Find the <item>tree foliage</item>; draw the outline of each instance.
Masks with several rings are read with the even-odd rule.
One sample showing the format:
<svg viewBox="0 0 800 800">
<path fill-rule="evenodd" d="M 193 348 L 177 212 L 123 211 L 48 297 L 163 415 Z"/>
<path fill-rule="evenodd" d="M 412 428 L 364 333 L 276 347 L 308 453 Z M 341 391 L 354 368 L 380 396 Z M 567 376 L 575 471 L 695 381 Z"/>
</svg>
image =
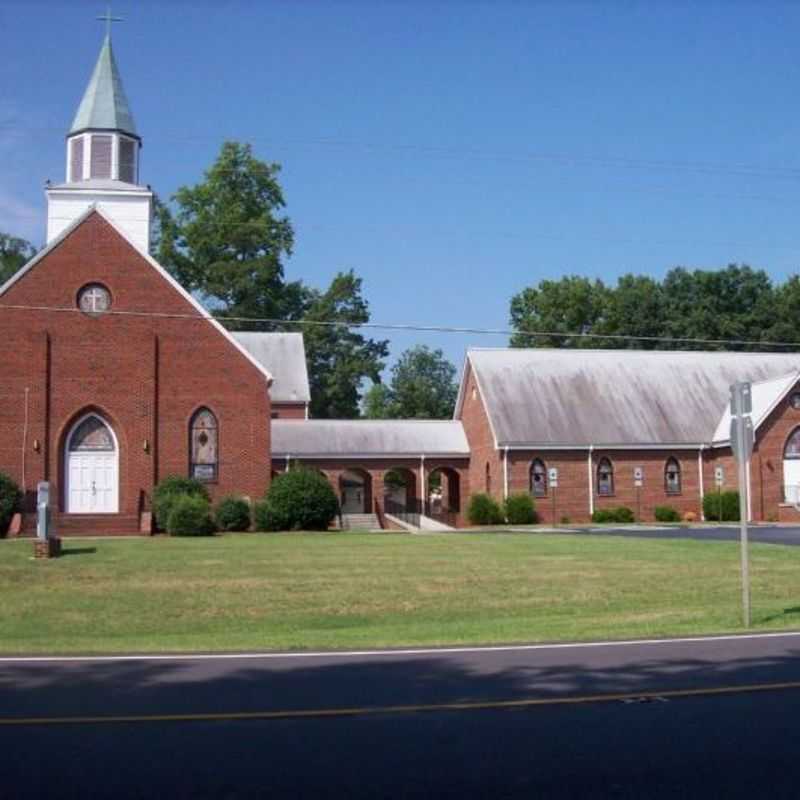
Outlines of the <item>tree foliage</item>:
<svg viewBox="0 0 800 800">
<path fill-rule="evenodd" d="M 281 166 L 256 159 L 249 144 L 225 141 L 218 157 L 198 185 L 181 187 L 172 199 L 172 207 L 156 202 L 152 254 L 189 290 L 200 294 L 220 319 L 235 330 L 298 330 L 298 326 L 286 323 L 301 321 L 359 324 L 369 321 L 369 307 L 362 293 L 362 281 L 351 271 L 338 273 L 324 292 L 285 278 L 284 263 L 294 248 L 294 230 L 284 211 L 285 201 L 278 179 Z M 359 415 L 360 387 L 365 378 L 377 380 L 388 350 L 386 342 L 369 339 L 345 324 L 339 326 L 303 325 L 312 394 L 311 414 L 318 417 L 354 417 Z"/>
<path fill-rule="evenodd" d="M 683 267 L 672 268 L 661 282 L 647 276 L 630 274 L 622 276 L 613 287 L 584 278 L 569 276 L 557 281 L 547 280 L 524 290 L 512 298 L 510 306 L 511 323 L 515 331 L 510 344 L 517 347 L 585 347 L 656 349 L 759 349 L 761 341 L 796 341 L 800 314 L 800 279 L 795 276 L 782 285 L 773 285 L 766 272 L 743 265 L 731 264 L 720 270 L 688 270 Z M 613 338 L 543 335 L 543 332 L 608 336 Z M 727 340 L 716 343 L 684 341 L 680 339 Z M 732 340 L 754 344 L 731 344 Z M 617 340 L 612 337 L 642 337 Z M 657 337 L 668 341 L 654 341 Z"/>
<path fill-rule="evenodd" d="M 32 244 L 24 239 L 0 232 L 0 286 L 9 279 L 35 254 L 36 250 Z"/>
<path fill-rule="evenodd" d="M 416 346 L 405 351 L 392 368 L 392 377 L 389 385 L 375 384 L 365 396 L 364 416 L 371 418 L 448 418 L 452 416 L 457 393 L 456 367 L 447 360 L 440 349 L 433 350 L 426 346 Z"/>
</svg>

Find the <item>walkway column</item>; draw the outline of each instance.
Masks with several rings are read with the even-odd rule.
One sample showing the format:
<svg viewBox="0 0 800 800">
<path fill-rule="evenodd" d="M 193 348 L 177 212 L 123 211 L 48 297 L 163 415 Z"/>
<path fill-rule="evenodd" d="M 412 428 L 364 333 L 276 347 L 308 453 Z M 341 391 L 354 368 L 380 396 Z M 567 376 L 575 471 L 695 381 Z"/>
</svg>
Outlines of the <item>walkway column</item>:
<svg viewBox="0 0 800 800">
<path fill-rule="evenodd" d="M 427 498 L 426 493 L 425 468 L 425 455 L 420 455 L 420 495 L 419 499 L 420 505 L 420 513 L 425 513 L 425 506 Z"/>
<path fill-rule="evenodd" d="M 588 476 L 589 498 L 589 513 L 591 518 L 594 512 L 593 481 L 593 466 L 592 461 L 593 447 L 591 444 L 589 447 L 587 464 Z"/>
</svg>

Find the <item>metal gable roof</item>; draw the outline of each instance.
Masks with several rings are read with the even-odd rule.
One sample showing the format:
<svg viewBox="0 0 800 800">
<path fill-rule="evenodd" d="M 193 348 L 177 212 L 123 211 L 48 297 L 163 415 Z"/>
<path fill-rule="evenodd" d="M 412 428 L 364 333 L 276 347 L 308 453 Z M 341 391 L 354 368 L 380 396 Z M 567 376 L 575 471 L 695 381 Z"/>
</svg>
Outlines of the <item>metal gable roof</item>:
<svg viewBox="0 0 800 800">
<path fill-rule="evenodd" d="M 138 137 L 135 124 L 122 83 L 121 77 L 113 53 L 110 36 L 106 35 L 93 72 L 75 116 L 69 134 L 91 129 L 106 130 L 117 130 Z"/>
<path fill-rule="evenodd" d="M 536 446 L 671 445 L 711 443 L 729 399 L 729 385 L 738 380 L 769 381 L 800 370 L 800 353 L 785 354 L 729 352 L 535 349 L 476 349 L 468 351 L 468 361 L 474 371 L 499 446 L 528 445 Z"/>
<path fill-rule="evenodd" d="M 301 333 L 259 332 L 232 332 L 233 338 L 255 359 L 270 372 L 274 380 L 271 390 L 272 402 L 301 402 L 308 403 L 311 399 L 303 336 Z"/>
<path fill-rule="evenodd" d="M 300 457 L 341 457 L 352 456 L 375 457 L 398 457 L 443 456 L 468 457 L 470 451 L 462 425 L 459 421 L 443 420 L 272 420 L 272 455 L 288 455 Z"/>
</svg>

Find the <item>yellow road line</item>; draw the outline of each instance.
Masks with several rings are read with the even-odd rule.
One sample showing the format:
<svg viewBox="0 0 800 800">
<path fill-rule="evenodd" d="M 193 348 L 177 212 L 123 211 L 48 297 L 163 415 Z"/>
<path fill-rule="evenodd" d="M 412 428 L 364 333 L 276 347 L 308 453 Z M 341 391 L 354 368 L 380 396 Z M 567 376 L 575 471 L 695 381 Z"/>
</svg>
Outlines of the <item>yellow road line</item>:
<svg viewBox="0 0 800 800">
<path fill-rule="evenodd" d="M 217 712 L 173 714 L 152 714 L 44 717 L 0 717 L 0 727 L 17 726 L 74 725 L 171 722 L 234 721 L 323 718 L 386 714 L 403 714 L 428 712 L 494 710 L 631 701 L 643 699 L 696 697 L 800 689 L 800 681 L 668 690 L 649 690 L 631 693 L 613 693 L 547 698 L 453 702 L 428 704 L 318 709 L 271 710 L 244 712 Z"/>
</svg>

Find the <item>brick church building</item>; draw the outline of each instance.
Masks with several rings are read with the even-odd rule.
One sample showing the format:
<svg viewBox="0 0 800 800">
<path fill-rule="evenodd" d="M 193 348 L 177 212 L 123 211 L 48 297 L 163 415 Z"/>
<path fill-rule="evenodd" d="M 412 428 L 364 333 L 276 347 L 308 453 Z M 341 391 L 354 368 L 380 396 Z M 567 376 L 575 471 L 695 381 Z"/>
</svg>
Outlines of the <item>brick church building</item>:
<svg viewBox="0 0 800 800">
<path fill-rule="evenodd" d="M 140 138 L 126 98 L 108 35 L 66 140 L 66 182 L 47 186 L 47 245 L 0 289 L 0 468 L 25 490 L 28 532 L 36 483 L 49 480 L 54 493 L 56 529 L 61 533 L 150 533 L 152 488 L 167 475 L 190 475 L 206 483 L 213 498 L 235 493 L 253 499 L 263 496 L 275 474 L 298 462 L 325 473 L 340 498 L 345 522 L 351 526 L 448 528 L 466 525 L 466 507 L 472 494 L 483 491 L 500 500 L 512 493 L 530 492 L 543 522 L 586 522 L 597 509 L 625 504 L 650 521 L 657 504 L 701 518 L 703 495 L 736 484 L 728 436 L 727 389 L 734 380 L 752 380 L 756 443 L 749 469 L 751 518 L 797 520 L 800 503 L 800 356 L 794 354 L 515 349 L 468 350 L 453 420 L 309 420 L 309 386 L 302 335 L 228 332 L 148 254 L 153 194 L 139 179 Z"/>
</svg>

